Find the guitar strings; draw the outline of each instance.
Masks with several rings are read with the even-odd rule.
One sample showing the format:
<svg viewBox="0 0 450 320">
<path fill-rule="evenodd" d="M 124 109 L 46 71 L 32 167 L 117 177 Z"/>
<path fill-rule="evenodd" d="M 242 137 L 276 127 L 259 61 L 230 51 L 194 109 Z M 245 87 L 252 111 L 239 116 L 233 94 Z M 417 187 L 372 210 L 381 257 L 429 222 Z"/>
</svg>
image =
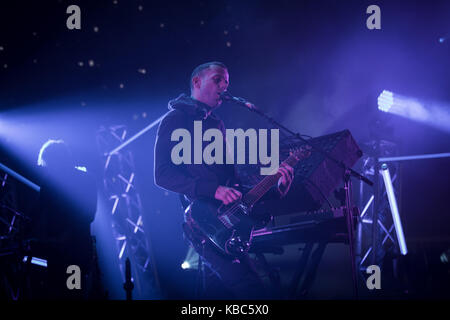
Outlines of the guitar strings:
<svg viewBox="0 0 450 320">
<path fill-rule="evenodd" d="M 259 193 L 260 189 L 264 186 L 265 188 L 268 183 L 273 184 L 272 180 L 271 182 L 270 180 L 274 178 L 279 179 L 279 177 L 275 177 L 279 174 L 274 174 L 276 175 L 269 176 L 265 178 L 253 189 L 255 193 Z M 238 203 L 237 203 L 233 205 L 233 206 L 220 216 L 221 217 L 225 216 L 230 219 L 240 208 Z M 293 165 L 299 161 L 293 157 L 291 154 L 284 162 L 288 164 L 289 165 Z M 258 194 L 257 195 L 258 200 L 263 196 Z"/>
</svg>

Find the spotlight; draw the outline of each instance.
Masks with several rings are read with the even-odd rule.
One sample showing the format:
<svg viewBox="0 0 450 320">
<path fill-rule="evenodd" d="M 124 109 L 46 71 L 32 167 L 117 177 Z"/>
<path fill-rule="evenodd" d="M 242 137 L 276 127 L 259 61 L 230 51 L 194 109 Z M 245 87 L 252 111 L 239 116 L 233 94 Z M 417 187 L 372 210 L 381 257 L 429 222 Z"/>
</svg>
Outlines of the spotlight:
<svg viewBox="0 0 450 320">
<path fill-rule="evenodd" d="M 181 268 L 185 270 L 188 269 L 197 269 L 198 267 L 198 261 L 199 257 L 196 251 L 191 247 L 190 246 L 184 259 L 184 261 L 181 265 Z"/>
<path fill-rule="evenodd" d="M 437 128 L 450 132 L 450 107 L 448 104 L 429 102 L 409 97 L 405 97 L 385 90 L 378 96 L 378 109 L 384 112 L 395 114 L 416 121 L 428 124 Z"/>
<path fill-rule="evenodd" d="M 154 121 L 146 127 L 127 140 L 110 152 L 109 151 L 109 155 L 115 154 L 127 145 L 142 135 L 150 129 L 159 124 L 160 121 L 164 118 L 167 113 Z"/>
<path fill-rule="evenodd" d="M 35 257 L 31 257 L 31 264 L 33 264 L 41 266 L 46 268 L 47 266 L 47 260 Z M 27 262 L 28 256 L 24 256 L 23 261 L 23 262 Z"/>
<path fill-rule="evenodd" d="M 393 97 L 393 93 L 389 91 L 384 90 L 380 95 L 378 98 L 378 109 L 385 112 L 389 112 L 392 106 L 394 101 Z"/>
<path fill-rule="evenodd" d="M 407 250 L 406 242 L 404 236 L 401 222 L 397 204 L 392 183 L 392 182 L 387 164 L 384 163 L 381 167 L 381 171 L 386 189 L 386 191 L 393 219 L 399 245 L 401 254 L 406 255 L 408 251 Z"/>
</svg>

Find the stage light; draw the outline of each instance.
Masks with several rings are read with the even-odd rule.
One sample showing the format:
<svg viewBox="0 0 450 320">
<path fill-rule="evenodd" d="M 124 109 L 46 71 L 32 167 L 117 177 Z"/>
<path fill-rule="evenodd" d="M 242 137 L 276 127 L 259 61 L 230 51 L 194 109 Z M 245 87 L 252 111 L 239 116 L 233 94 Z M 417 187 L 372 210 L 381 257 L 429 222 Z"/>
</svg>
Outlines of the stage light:
<svg viewBox="0 0 450 320">
<path fill-rule="evenodd" d="M 127 140 L 110 152 L 108 154 L 109 156 L 114 154 L 116 153 L 129 144 L 135 140 L 149 130 L 155 126 L 158 125 L 161 120 L 165 117 L 167 113 L 154 121 L 146 127 Z M 124 138 L 126 137 L 122 137 L 122 141 Z"/>
<path fill-rule="evenodd" d="M 196 251 L 191 247 L 189 247 L 185 258 L 183 263 L 181 265 L 182 268 L 185 269 L 197 269 L 198 267 L 198 263 L 199 257 Z"/>
<path fill-rule="evenodd" d="M 379 158 L 379 161 L 382 162 L 401 161 L 410 160 L 429 159 L 438 158 L 443 158 L 450 157 L 450 153 L 440 153 L 438 154 L 433 154 L 415 155 L 407 156 L 391 157 Z"/>
<path fill-rule="evenodd" d="M 393 219 L 399 245 L 401 254 L 406 255 L 408 251 L 407 250 L 406 242 L 404 236 L 401 222 L 398 208 L 395 196 L 391 178 L 387 164 L 383 164 L 381 167 L 381 174 L 382 174 L 390 207 Z"/>
<path fill-rule="evenodd" d="M 388 91 L 384 90 L 380 95 L 378 98 L 378 109 L 385 112 L 389 112 L 394 102 L 393 97 L 393 93 Z"/>
<path fill-rule="evenodd" d="M 33 264 L 41 266 L 46 268 L 47 266 L 47 260 L 35 257 L 31 257 L 31 264 Z M 27 262 L 28 256 L 24 256 L 23 261 L 23 262 Z"/>
<path fill-rule="evenodd" d="M 422 101 L 415 98 L 405 97 L 385 90 L 378 96 L 378 109 L 384 112 L 390 113 L 416 121 L 430 125 L 450 133 L 450 105 L 446 104 L 432 102 Z"/>
<path fill-rule="evenodd" d="M 75 168 L 80 171 L 85 172 L 87 172 L 87 168 L 83 166 L 76 166 Z"/>
</svg>

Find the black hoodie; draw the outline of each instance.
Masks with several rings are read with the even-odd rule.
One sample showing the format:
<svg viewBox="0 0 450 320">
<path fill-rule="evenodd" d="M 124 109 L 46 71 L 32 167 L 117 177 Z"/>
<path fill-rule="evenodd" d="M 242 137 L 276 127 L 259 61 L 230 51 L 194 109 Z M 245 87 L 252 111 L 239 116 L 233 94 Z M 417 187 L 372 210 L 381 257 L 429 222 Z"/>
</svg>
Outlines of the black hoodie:
<svg viewBox="0 0 450 320">
<path fill-rule="evenodd" d="M 154 153 L 154 174 L 155 184 L 167 190 L 186 195 L 191 200 L 202 198 L 214 198 L 215 192 L 219 185 L 225 185 L 229 182 L 236 181 L 236 174 L 234 165 L 220 164 L 192 164 L 184 164 L 176 165 L 172 162 L 171 155 L 172 148 L 180 142 L 171 140 L 171 135 L 174 130 L 179 128 L 183 128 L 189 131 L 191 135 L 191 146 L 193 146 L 194 136 L 194 121 L 202 121 L 202 133 L 211 128 L 216 128 L 221 130 L 224 139 L 223 142 L 224 158 L 226 153 L 225 132 L 224 123 L 213 112 L 208 116 L 209 106 L 186 95 L 182 94 L 177 98 L 169 102 L 169 112 L 161 121 L 158 129 Z M 206 145 L 211 142 L 203 142 L 202 152 Z M 193 150 L 191 150 L 191 158 L 193 158 Z"/>
</svg>

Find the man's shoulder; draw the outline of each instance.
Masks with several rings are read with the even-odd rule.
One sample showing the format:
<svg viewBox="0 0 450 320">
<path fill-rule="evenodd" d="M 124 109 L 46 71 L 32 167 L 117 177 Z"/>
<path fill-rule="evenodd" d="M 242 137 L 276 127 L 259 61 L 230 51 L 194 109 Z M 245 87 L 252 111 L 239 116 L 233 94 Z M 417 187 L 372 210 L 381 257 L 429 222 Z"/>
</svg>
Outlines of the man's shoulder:
<svg viewBox="0 0 450 320">
<path fill-rule="evenodd" d="M 173 109 L 166 113 L 166 114 L 161 121 L 158 128 L 158 132 L 161 133 L 161 131 L 172 130 L 178 128 L 186 127 L 189 122 L 191 118 L 191 117 L 184 112 L 180 110 L 177 109 Z"/>
<path fill-rule="evenodd" d="M 172 109 L 168 111 L 163 118 L 162 121 L 168 121 L 168 120 L 184 118 L 186 117 L 186 113 L 178 109 Z"/>
<path fill-rule="evenodd" d="M 190 117 L 190 116 L 184 112 L 178 109 L 172 109 L 166 113 L 161 122 L 160 126 L 164 124 L 177 123 L 184 123 L 191 118 Z"/>
</svg>

